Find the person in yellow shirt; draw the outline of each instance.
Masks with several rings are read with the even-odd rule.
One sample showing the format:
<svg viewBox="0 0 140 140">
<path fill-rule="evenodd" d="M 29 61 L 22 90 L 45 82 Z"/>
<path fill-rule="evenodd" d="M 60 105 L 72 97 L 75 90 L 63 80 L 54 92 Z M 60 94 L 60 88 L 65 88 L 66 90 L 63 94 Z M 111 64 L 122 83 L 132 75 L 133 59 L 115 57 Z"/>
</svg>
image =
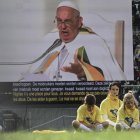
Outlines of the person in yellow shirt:
<svg viewBox="0 0 140 140">
<path fill-rule="evenodd" d="M 138 108 L 137 103 L 135 99 L 135 98 L 132 93 L 126 93 L 124 96 L 123 103 L 119 110 L 118 111 L 116 126 L 115 127 L 116 131 L 129 130 L 136 130 L 140 129 L 139 111 Z"/>
<path fill-rule="evenodd" d="M 103 118 L 103 120 L 108 122 L 110 126 L 113 126 L 114 127 L 116 122 L 117 116 L 117 112 L 119 108 L 122 104 L 122 102 L 119 98 L 120 87 L 120 83 L 118 82 L 112 82 L 109 86 L 109 91 L 107 97 L 101 102 L 100 106 L 101 114 Z"/>
<path fill-rule="evenodd" d="M 77 116 L 76 121 L 75 119 L 72 123 L 72 125 L 75 129 L 76 130 L 81 130 L 89 132 L 96 131 L 102 131 L 102 130 L 107 128 L 109 124 L 107 123 L 109 122 L 103 122 L 100 112 L 99 106 L 98 108 L 95 104 L 96 104 L 96 99 L 94 95 L 90 94 L 89 94 L 87 95 L 86 95 L 84 100 L 84 104 L 79 107 L 77 111 Z"/>
</svg>

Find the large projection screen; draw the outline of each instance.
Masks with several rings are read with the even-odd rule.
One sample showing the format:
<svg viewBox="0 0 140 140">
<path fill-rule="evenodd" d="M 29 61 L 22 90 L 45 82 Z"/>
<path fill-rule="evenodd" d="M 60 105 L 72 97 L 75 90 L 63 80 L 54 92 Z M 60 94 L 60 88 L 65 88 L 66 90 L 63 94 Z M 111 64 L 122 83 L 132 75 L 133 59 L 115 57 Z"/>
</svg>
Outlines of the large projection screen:
<svg viewBox="0 0 140 140">
<path fill-rule="evenodd" d="M 49 0 L 13 0 L 0 0 L 0 36 L 0 82 L 12 82 L 19 81 L 22 77 L 23 74 L 30 72 L 38 62 L 32 66 L 31 64 L 23 65 L 14 65 L 13 62 L 29 62 L 37 58 L 46 51 L 50 44 L 46 40 L 46 44 L 44 44 L 44 37 L 53 30 L 56 27 L 53 23 L 55 16 L 55 11 L 58 0 L 49 1 Z M 103 2 L 96 0 L 86 0 L 88 1 L 81 0 L 77 0 L 82 16 L 83 16 L 85 25 L 91 28 L 106 41 L 106 42 L 121 68 L 125 76 L 124 80 L 134 80 L 133 65 L 133 57 L 132 34 L 132 5 L 131 0 L 127 0 L 123 1 L 119 0 L 118 1 L 106 0 Z M 116 78 L 115 78 L 109 80 L 121 80 Z M 43 59 L 39 62 L 43 61 Z M 44 81 L 44 79 L 41 80 Z"/>
<path fill-rule="evenodd" d="M 56 13 L 55 13 L 57 5 L 61 0 L 0 0 L 0 94 L 8 96 L 15 102 L 28 102 L 58 103 L 64 103 L 68 102 L 73 103 L 84 100 L 82 99 L 88 92 L 99 96 L 106 95 L 109 83 L 113 81 L 134 81 L 133 49 L 132 26 L 132 0 L 119 0 L 115 1 L 111 0 L 106 0 L 102 1 L 98 0 L 73 0 L 78 4 L 84 24 L 89 29 L 96 33 L 96 35 L 105 45 L 108 51 L 107 55 L 101 49 L 101 54 L 97 54 L 92 48 L 96 47 L 99 53 L 96 43 L 96 40 L 91 38 L 79 40 L 78 45 L 82 43 L 86 46 L 87 41 L 90 47 L 86 50 L 92 63 L 92 55 L 96 66 L 99 63 L 106 66 L 106 71 L 112 72 L 110 77 L 102 81 L 98 80 L 80 81 L 74 74 L 68 73 L 60 72 L 60 79 L 55 78 L 55 80 L 45 75 L 47 70 L 43 73 L 36 74 L 40 70 L 42 62 L 47 61 L 49 53 L 40 58 L 48 48 L 52 45 L 55 40 L 59 38 L 57 29 L 54 21 Z M 115 68 L 111 63 L 110 60 L 106 63 L 104 63 L 109 54 L 115 64 Z M 71 49 L 70 56 L 74 52 L 69 45 L 67 46 Z M 49 70 L 51 72 L 56 69 L 53 68 Z M 92 39 L 95 43 L 89 43 Z M 77 45 L 73 43 L 73 49 Z M 100 58 L 101 55 L 107 56 Z M 98 48 L 101 48 L 100 44 Z"/>
</svg>

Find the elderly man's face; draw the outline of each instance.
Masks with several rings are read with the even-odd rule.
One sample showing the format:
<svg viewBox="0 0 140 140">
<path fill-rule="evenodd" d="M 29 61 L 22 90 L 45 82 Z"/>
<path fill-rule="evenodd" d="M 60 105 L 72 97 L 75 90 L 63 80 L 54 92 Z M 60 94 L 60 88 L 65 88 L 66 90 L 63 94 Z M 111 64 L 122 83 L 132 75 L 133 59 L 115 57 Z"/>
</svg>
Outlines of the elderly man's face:
<svg viewBox="0 0 140 140">
<path fill-rule="evenodd" d="M 74 40 L 77 35 L 82 24 L 82 18 L 80 17 L 79 16 L 74 9 L 67 7 L 59 7 L 57 10 L 56 16 L 57 26 L 59 30 L 59 35 L 63 42 L 67 43 L 72 41 L 73 40 Z"/>
</svg>

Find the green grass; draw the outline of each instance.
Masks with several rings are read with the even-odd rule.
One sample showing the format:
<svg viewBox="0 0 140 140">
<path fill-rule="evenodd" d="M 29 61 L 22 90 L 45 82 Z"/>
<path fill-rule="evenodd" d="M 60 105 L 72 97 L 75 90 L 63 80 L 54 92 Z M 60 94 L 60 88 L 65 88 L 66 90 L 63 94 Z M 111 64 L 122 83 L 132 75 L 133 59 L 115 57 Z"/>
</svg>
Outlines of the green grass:
<svg viewBox="0 0 140 140">
<path fill-rule="evenodd" d="M 82 133 L 76 132 L 77 133 L 69 132 L 68 132 L 60 134 L 34 134 L 30 132 L 20 132 L 4 133 L 0 133 L 0 140 L 139 140 L 140 138 L 140 131 L 122 132 L 106 131 L 103 132 Z"/>
</svg>

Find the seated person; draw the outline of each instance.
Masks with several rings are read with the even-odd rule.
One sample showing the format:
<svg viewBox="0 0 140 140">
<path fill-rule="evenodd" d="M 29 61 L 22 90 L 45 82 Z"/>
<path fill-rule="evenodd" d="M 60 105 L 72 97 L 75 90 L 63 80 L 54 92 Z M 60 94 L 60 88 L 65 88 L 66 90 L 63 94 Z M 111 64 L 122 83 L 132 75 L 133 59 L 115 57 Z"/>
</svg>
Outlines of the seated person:
<svg viewBox="0 0 140 140">
<path fill-rule="evenodd" d="M 122 105 L 122 101 L 119 99 L 120 83 L 118 82 L 113 82 L 109 85 L 109 89 L 107 97 L 101 102 L 100 107 L 101 113 L 104 120 L 104 121 L 108 121 L 110 126 L 113 126 L 114 127 L 116 122 L 117 116 L 117 112 L 121 105 Z"/>
<path fill-rule="evenodd" d="M 84 104 L 79 107 L 77 111 L 77 116 L 76 121 L 75 119 L 72 123 L 72 125 L 75 129 L 76 130 L 82 130 L 87 132 L 98 131 L 102 131 L 102 130 L 107 128 L 109 124 L 107 123 L 109 122 L 103 122 L 102 119 L 99 108 L 95 105 L 96 101 L 96 99 L 94 95 L 90 94 L 86 95 L 86 96 L 84 100 Z"/>
<path fill-rule="evenodd" d="M 136 130 L 140 129 L 139 113 L 138 107 L 135 99 L 132 93 L 128 93 L 124 95 L 123 103 L 119 110 L 118 111 L 117 119 L 115 129 L 117 130 L 115 131 L 130 130 Z"/>
<path fill-rule="evenodd" d="M 85 27 L 83 22 L 83 18 L 80 14 L 80 11 L 77 5 L 70 1 L 61 1 L 57 7 L 55 20 L 56 22 L 57 30 L 51 32 L 45 37 L 44 47 L 40 47 L 40 51 L 45 52 L 47 45 L 47 47 L 51 46 L 47 52 L 47 54 L 43 53 L 43 59 L 32 65 L 31 69 L 23 74 L 20 81 L 77 81 L 81 80 L 90 81 L 118 80 L 125 80 L 126 78 L 123 72 L 109 48 L 101 37 L 94 32 L 89 28 Z M 52 45 L 55 40 L 61 40 L 56 42 Z"/>
</svg>

